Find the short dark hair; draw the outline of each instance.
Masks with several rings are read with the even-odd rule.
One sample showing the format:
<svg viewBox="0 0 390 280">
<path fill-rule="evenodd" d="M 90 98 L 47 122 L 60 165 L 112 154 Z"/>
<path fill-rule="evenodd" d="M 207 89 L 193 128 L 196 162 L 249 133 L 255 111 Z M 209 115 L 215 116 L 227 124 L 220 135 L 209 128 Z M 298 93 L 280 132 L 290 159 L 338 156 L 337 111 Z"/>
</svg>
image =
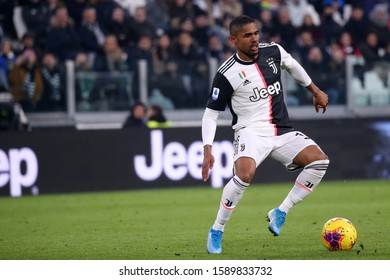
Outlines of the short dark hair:
<svg viewBox="0 0 390 280">
<path fill-rule="evenodd" d="M 229 29 L 230 35 L 234 35 L 237 31 L 239 29 L 243 26 L 252 23 L 256 23 L 255 19 L 254 19 L 251 17 L 244 15 L 240 15 L 232 20 L 229 25 Z"/>
</svg>

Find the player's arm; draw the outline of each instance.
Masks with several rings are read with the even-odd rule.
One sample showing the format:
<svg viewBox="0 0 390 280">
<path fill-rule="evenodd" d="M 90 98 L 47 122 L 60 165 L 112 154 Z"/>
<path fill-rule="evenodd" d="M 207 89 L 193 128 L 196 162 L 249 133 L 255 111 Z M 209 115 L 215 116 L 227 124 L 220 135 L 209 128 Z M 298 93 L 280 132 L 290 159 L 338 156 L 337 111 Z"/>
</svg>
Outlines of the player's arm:
<svg viewBox="0 0 390 280">
<path fill-rule="evenodd" d="M 205 182 L 209 177 L 209 172 L 212 168 L 215 160 L 212 154 L 212 146 L 215 136 L 217 125 L 217 120 L 220 112 L 209 108 L 206 108 L 202 120 L 202 138 L 204 150 L 204 154 L 202 166 L 202 177 Z"/>
<path fill-rule="evenodd" d="M 215 160 L 212 154 L 212 146 L 215 136 L 219 112 L 224 111 L 227 103 L 230 98 L 234 90 L 232 86 L 225 76 L 219 72 L 217 72 L 214 78 L 211 92 L 210 92 L 205 111 L 202 120 L 202 137 L 204 149 L 204 156 L 202 166 L 202 177 L 205 182 L 209 177 L 209 173 L 213 166 Z"/>
<path fill-rule="evenodd" d="M 303 67 L 288 53 L 278 44 L 281 54 L 281 64 L 282 68 L 286 70 L 296 81 L 311 92 L 313 96 L 313 103 L 315 107 L 316 112 L 320 112 L 319 111 L 321 107 L 323 114 L 326 110 L 326 107 L 328 103 L 328 98 L 327 94 L 317 87 L 312 81 L 310 77 Z"/>
</svg>

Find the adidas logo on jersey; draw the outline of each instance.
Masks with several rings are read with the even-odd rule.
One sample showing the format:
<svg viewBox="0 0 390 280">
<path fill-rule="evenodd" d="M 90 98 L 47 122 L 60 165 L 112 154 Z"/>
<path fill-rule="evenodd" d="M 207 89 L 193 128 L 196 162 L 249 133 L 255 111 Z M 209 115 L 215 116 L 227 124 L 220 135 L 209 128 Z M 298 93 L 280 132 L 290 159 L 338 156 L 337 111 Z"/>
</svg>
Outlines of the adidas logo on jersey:
<svg viewBox="0 0 390 280">
<path fill-rule="evenodd" d="M 243 84 L 243 86 L 245 86 L 251 83 L 251 81 L 250 81 L 247 79 L 246 79 Z"/>
</svg>

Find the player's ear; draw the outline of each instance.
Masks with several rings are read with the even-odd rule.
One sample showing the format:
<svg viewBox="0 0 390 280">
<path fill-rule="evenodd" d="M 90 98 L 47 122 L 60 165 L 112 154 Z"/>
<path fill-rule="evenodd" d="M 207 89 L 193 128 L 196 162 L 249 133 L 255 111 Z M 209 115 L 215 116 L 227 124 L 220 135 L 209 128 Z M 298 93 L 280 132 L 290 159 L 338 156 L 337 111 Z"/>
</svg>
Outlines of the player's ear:
<svg viewBox="0 0 390 280">
<path fill-rule="evenodd" d="M 234 36 L 230 36 L 230 39 L 231 43 L 235 45 L 236 43 L 236 38 Z"/>
</svg>

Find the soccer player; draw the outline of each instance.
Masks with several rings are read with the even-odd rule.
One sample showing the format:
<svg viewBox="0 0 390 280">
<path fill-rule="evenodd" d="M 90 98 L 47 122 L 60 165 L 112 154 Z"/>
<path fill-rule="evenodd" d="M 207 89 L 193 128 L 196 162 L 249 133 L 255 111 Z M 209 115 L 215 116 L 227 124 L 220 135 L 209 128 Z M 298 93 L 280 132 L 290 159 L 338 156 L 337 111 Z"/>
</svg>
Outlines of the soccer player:
<svg viewBox="0 0 390 280">
<path fill-rule="evenodd" d="M 328 157 L 314 141 L 301 132 L 295 130 L 290 122 L 283 95 L 283 87 L 281 81 L 281 69 L 285 70 L 300 84 L 312 93 L 315 110 L 325 112 L 328 101 L 327 94 L 317 87 L 300 64 L 278 44 L 272 43 L 267 44 L 259 43 L 259 28 L 254 19 L 243 15 L 232 20 L 229 27 L 230 31 L 230 39 L 236 48 L 236 52 L 222 64 L 215 75 L 211 91 L 202 120 L 202 138 L 204 146 L 204 154 L 202 168 L 202 177 L 205 182 L 209 178 L 209 170 L 213 167 L 214 159 L 212 152 L 212 146 L 215 136 L 219 112 L 224 110 L 227 104 L 233 116 L 232 125 L 234 132 L 234 176 L 224 187 L 216 220 L 208 232 L 207 251 L 211 254 L 218 254 L 222 252 L 222 236 L 227 223 L 244 192 L 250 184 L 257 167 L 268 157 L 275 159 L 284 165 L 290 172 L 302 168 L 291 190 L 279 207 L 270 210 L 267 215 L 269 222 L 269 230 L 276 236 L 280 235 L 281 228 L 284 224 L 286 215 L 292 207 L 300 202 L 316 188 L 325 174 L 329 163 Z"/>
</svg>

